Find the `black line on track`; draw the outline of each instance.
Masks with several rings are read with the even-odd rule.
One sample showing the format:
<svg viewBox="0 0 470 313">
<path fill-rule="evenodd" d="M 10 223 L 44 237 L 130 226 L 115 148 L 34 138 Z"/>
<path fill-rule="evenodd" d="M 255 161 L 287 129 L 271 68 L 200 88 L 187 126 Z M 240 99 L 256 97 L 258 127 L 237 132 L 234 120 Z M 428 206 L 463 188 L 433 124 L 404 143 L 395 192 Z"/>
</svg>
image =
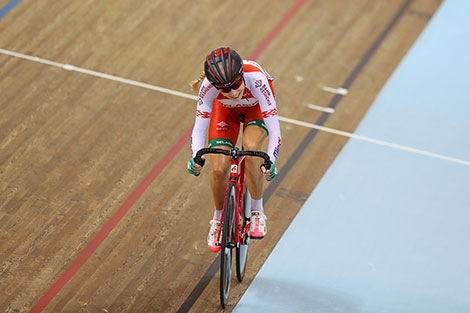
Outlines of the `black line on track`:
<svg viewBox="0 0 470 313">
<path fill-rule="evenodd" d="M 406 0 L 397 13 L 381 33 L 358 63 L 342 85 L 342 88 L 349 89 L 349 88 L 370 60 L 380 45 L 400 19 L 413 0 Z M 283 167 L 278 176 L 268 187 L 264 193 L 264 201 L 267 202 L 274 193 L 274 192 L 296 163 L 305 151 L 305 150 L 318 133 L 318 129 L 311 129 L 291 156 Z M 220 253 L 210 266 L 193 290 L 176 313 L 184 313 L 189 311 L 215 275 L 219 267 Z M 343 96 L 336 94 L 330 102 L 328 107 L 335 108 Z M 322 113 L 315 124 L 322 126 L 327 120 L 330 114 L 328 113 Z"/>
</svg>

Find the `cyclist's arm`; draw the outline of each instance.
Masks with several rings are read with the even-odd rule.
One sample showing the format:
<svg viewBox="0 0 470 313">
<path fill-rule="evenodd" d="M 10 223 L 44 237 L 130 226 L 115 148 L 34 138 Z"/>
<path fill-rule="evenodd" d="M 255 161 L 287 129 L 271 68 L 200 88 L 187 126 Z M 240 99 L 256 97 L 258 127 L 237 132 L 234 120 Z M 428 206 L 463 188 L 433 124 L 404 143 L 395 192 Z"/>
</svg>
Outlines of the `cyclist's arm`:
<svg viewBox="0 0 470 313">
<path fill-rule="evenodd" d="M 272 162 L 275 163 L 279 153 L 282 141 L 280 128 L 278 116 L 276 108 L 271 108 L 267 110 L 269 116 L 265 117 L 263 113 L 267 111 L 262 111 L 264 121 L 269 132 L 269 139 L 267 152 Z"/>
<path fill-rule="evenodd" d="M 281 134 L 278 115 L 275 98 L 269 87 L 268 81 L 265 75 L 259 75 L 262 82 L 260 87 L 253 88 L 255 97 L 258 99 L 261 112 L 265 123 L 269 133 L 269 139 L 267 152 L 272 162 L 275 163 L 280 150 L 281 142 Z M 267 88 L 263 90 L 262 88 Z"/>
<path fill-rule="evenodd" d="M 206 78 L 205 78 L 201 86 L 199 93 L 198 103 L 196 113 L 195 122 L 192 133 L 191 138 L 191 148 L 192 156 L 193 158 L 200 149 L 205 147 L 205 141 L 207 129 L 210 122 L 210 120 L 214 98 L 218 95 L 218 91 L 212 86 Z"/>
</svg>

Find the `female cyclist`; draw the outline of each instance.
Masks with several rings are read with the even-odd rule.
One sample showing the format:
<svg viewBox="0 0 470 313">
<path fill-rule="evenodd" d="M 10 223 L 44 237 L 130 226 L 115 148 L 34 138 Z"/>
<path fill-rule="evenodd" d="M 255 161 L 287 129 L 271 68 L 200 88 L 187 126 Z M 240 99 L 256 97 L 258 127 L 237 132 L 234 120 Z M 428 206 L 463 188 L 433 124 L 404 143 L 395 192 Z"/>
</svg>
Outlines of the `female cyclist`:
<svg viewBox="0 0 470 313">
<path fill-rule="evenodd" d="M 191 139 L 192 158 L 188 161 L 188 171 L 195 176 L 200 174 L 202 167 L 195 163 L 193 159 L 199 149 L 205 146 L 206 131 L 209 125 L 208 146 L 229 149 L 234 147 L 237 141 L 240 127 L 240 120 L 244 121 L 244 129 L 242 143 L 244 150 L 261 150 L 265 138 L 269 135 L 269 139 L 267 152 L 272 162 L 271 168 L 267 169 L 261 166 L 262 160 L 258 158 L 246 157 L 246 183 L 252 197 L 251 209 L 251 222 L 250 237 L 262 240 L 266 233 L 266 218 L 263 208 L 263 175 L 269 181 L 277 177 L 277 170 L 274 164 L 278 155 L 281 143 L 281 135 L 274 92 L 270 75 L 258 64 L 252 61 L 245 61 L 231 48 L 220 48 L 211 52 L 206 58 L 204 65 L 204 75 L 197 81 L 193 82 L 193 89 L 197 90 L 198 84 L 202 81 L 199 91 L 199 96 L 195 122 Z M 226 184 L 229 177 L 230 157 L 223 155 L 211 155 L 212 167 L 210 177 L 215 209 L 208 237 L 208 245 L 211 251 L 217 252 L 221 249 L 216 241 L 217 235 L 220 231 Z"/>
</svg>

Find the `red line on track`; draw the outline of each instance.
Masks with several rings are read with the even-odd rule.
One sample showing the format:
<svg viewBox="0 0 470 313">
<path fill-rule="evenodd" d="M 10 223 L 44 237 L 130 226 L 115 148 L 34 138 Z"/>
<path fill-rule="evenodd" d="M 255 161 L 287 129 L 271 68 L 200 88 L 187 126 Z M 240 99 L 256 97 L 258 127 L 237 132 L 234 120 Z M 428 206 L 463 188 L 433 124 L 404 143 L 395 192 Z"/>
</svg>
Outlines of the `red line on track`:
<svg viewBox="0 0 470 313">
<path fill-rule="evenodd" d="M 250 56 L 249 59 L 256 60 L 266 48 L 274 39 L 287 24 L 291 19 L 300 9 L 304 5 L 307 0 L 299 0 L 283 17 L 278 23 L 275 27 L 265 38 L 257 48 Z"/>
<path fill-rule="evenodd" d="M 30 311 L 32 313 L 40 313 L 48 305 L 57 294 L 67 283 L 106 238 L 109 234 L 149 186 L 159 175 L 171 161 L 175 156 L 189 140 L 191 134 L 192 126 L 176 143 L 158 163 L 139 185 L 99 232 L 91 241 L 64 273 L 60 277 L 41 299 L 36 304 Z"/>
<path fill-rule="evenodd" d="M 43 296 L 39 300 L 28 313 L 40 313 L 54 298 L 88 259 L 105 239 L 118 223 L 120 221 L 149 186 L 159 175 L 188 141 L 192 131 L 192 127 L 190 127 L 168 152 L 158 163 L 139 185 L 99 232 L 91 241 L 75 260 Z M 256 49 L 249 57 L 249 59 L 256 60 L 272 41 L 287 24 L 307 0 L 299 0 L 283 17 L 269 34 L 265 38 Z"/>
</svg>

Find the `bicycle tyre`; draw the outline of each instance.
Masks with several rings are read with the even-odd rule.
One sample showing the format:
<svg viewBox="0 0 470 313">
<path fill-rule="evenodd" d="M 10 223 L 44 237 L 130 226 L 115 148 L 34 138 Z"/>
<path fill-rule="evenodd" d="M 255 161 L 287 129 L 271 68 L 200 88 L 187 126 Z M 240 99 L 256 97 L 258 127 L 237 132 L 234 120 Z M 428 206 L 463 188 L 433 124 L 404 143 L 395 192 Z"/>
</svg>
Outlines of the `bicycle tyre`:
<svg viewBox="0 0 470 313">
<path fill-rule="evenodd" d="M 235 218 L 236 189 L 234 183 L 230 183 L 227 189 L 227 194 L 224 206 L 224 218 L 222 226 L 222 234 L 220 266 L 220 294 L 221 306 L 225 309 L 228 302 L 232 272 L 233 252 L 235 224 L 234 218 Z"/>
<path fill-rule="evenodd" d="M 246 268 L 248 251 L 249 243 L 250 239 L 249 234 L 247 234 L 243 243 L 240 244 L 236 249 L 236 268 L 237 278 L 239 282 L 242 282 L 244 277 Z M 244 228 L 248 222 L 250 218 L 251 214 L 251 196 L 247 188 L 246 184 L 244 184 L 242 213 L 244 216 L 242 226 Z"/>
</svg>

